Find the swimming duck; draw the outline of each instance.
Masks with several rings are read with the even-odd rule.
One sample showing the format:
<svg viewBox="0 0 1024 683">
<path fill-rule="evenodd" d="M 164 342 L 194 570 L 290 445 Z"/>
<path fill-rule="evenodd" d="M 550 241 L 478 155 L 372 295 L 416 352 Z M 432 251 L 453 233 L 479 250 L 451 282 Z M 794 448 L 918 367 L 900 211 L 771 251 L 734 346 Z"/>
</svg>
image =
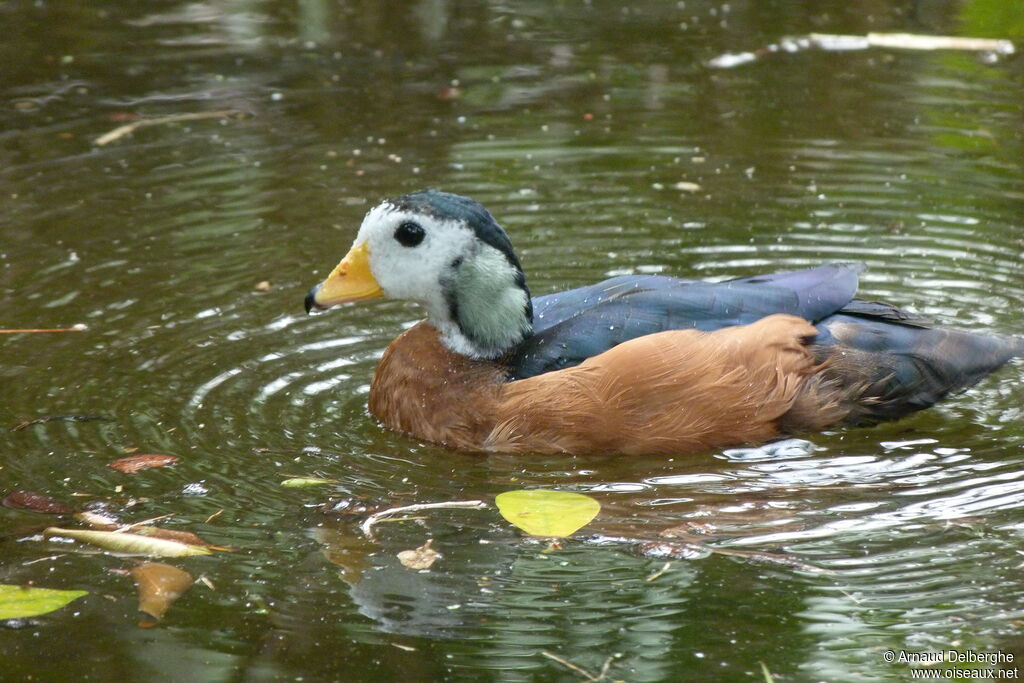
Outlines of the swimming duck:
<svg viewBox="0 0 1024 683">
<path fill-rule="evenodd" d="M 484 207 L 470 198 L 428 189 L 386 200 L 367 212 L 350 251 L 325 280 L 311 289 L 305 300 L 306 311 L 382 296 L 419 302 L 428 317 L 401 334 L 385 350 L 372 381 L 368 409 L 384 426 L 415 438 L 459 449 L 516 453 L 619 454 L 679 454 L 765 441 L 800 432 L 892 420 L 934 404 L 949 393 L 969 386 L 1024 351 L 1024 339 L 940 329 L 891 305 L 854 299 L 861 265 L 837 264 L 711 283 L 652 275 L 624 275 L 581 288 L 533 298 L 508 235 Z"/>
</svg>

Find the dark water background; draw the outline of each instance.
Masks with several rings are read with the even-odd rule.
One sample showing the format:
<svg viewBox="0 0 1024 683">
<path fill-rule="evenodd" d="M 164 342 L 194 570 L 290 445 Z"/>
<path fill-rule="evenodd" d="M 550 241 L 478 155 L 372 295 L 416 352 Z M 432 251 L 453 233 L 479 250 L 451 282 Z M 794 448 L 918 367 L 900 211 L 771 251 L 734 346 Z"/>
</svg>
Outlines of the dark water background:
<svg viewBox="0 0 1024 683">
<path fill-rule="evenodd" d="M 718 279 L 842 259 L 865 262 L 862 292 L 970 331 L 1024 331 L 1024 60 L 966 53 L 882 51 L 785 53 L 730 70 L 709 69 L 707 59 L 811 32 L 901 31 L 1024 39 L 1024 11 L 1018 2 L 755 1 L 507 2 L 424 0 L 420 2 L 150 2 L 8 2 L 0 13 L 0 328 L 89 326 L 81 333 L 0 336 L 0 490 L 30 489 L 73 504 L 106 500 L 128 521 L 173 514 L 163 523 L 239 552 L 173 562 L 214 585 L 195 585 L 154 629 L 139 629 L 132 581 L 114 573 L 134 560 L 42 539 L 35 531 L 52 521 L 32 512 L 0 509 L 0 582 L 87 590 L 91 595 L 20 630 L 0 629 L 0 680 L 377 681 L 581 680 L 541 653 L 548 650 L 595 672 L 612 655 L 611 677 L 631 681 L 762 681 L 761 662 L 781 681 L 905 681 L 909 667 L 884 662 L 885 650 L 1024 653 L 1024 388 L 1024 367 L 1014 364 L 943 406 L 893 425 L 819 435 L 784 449 L 741 449 L 692 457 L 616 459 L 478 457 L 429 447 L 382 431 L 365 412 L 368 383 L 383 347 L 420 312 L 400 302 L 379 302 L 306 318 L 302 296 L 345 252 L 365 211 L 381 197 L 434 186 L 472 196 L 486 204 L 510 232 L 536 295 L 632 271 Z M 522 538 L 491 510 L 436 512 L 423 522 L 384 524 L 377 545 L 362 540 L 353 517 L 323 507 L 379 507 L 473 498 L 537 486 L 587 492 L 604 505 L 600 517 L 556 553 Z M 704 530 L 713 548 L 786 554 L 820 571 L 718 553 L 666 564 L 615 538 L 648 538 L 683 522 Z M 100 147 L 94 139 L 133 118 L 233 110 L 231 117 L 152 126 Z M 180 456 L 175 466 L 126 476 L 106 465 L 129 450 Z M 432 536 L 445 557 L 427 574 L 404 570 L 394 556 Z M 112 421 L 50 422 L 8 432 L 24 420 L 67 414 L 105 414 Z M 284 477 L 318 475 L 338 480 L 330 489 L 282 489 Z"/>
</svg>

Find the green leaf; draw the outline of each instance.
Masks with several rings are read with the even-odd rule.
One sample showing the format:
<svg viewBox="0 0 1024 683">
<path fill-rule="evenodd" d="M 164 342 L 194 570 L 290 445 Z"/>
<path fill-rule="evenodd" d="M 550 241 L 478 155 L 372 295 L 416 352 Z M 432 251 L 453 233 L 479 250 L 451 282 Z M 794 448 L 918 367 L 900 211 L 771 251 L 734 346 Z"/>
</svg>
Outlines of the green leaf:
<svg viewBox="0 0 1024 683">
<path fill-rule="evenodd" d="M 0 584 L 0 620 L 4 619 L 23 618 L 41 615 L 60 609 L 74 600 L 88 594 L 88 591 L 78 590 L 66 590 L 39 588 Z"/>
<path fill-rule="evenodd" d="M 290 478 L 283 481 L 279 484 L 283 487 L 294 488 L 300 488 L 332 484 L 336 483 L 336 480 L 323 478 L 308 477 L 306 478 L 299 477 L 297 478 Z"/>
<path fill-rule="evenodd" d="M 500 513 L 506 520 L 527 533 L 535 536 L 552 537 L 567 537 L 591 521 L 600 510 L 600 504 L 593 498 L 583 494 L 551 490 L 533 489 L 535 490 L 515 490 L 502 493 L 497 496 L 495 501 Z"/>
<path fill-rule="evenodd" d="M 44 530 L 44 536 L 60 536 L 77 540 L 99 546 L 112 551 L 130 554 L 139 554 L 164 557 L 181 557 L 193 555 L 211 555 L 211 550 L 205 547 L 193 545 L 172 540 L 124 532 L 103 531 L 50 527 Z"/>
</svg>

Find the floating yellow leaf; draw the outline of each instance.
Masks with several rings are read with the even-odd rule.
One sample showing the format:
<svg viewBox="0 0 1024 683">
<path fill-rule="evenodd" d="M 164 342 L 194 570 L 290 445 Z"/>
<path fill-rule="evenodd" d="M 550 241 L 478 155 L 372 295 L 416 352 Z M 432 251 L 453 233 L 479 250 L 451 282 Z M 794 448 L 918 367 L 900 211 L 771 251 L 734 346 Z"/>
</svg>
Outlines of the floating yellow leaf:
<svg viewBox="0 0 1024 683">
<path fill-rule="evenodd" d="M 51 589 L 0 584 L 0 620 L 6 619 L 23 618 L 41 615 L 60 609 L 77 598 L 87 595 L 88 591 L 78 590 L 67 590 Z"/>
<path fill-rule="evenodd" d="M 572 534 L 592 520 L 600 510 L 600 504 L 593 498 L 583 494 L 551 490 L 535 489 L 507 491 L 498 495 L 495 502 L 502 516 L 512 524 L 531 535 L 547 537 L 565 537 Z"/>
<path fill-rule="evenodd" d="M 211 550 L 206 547 L 187 544 L 176 541 L 130 533 L 50 527 L 44 531 L 44 536 L 60 536 L 70 538 L 102 547 L 116 552 L 165 557 L 179 557 L 211 554 Z"/>
<path fill-rule="evenodd" d="M 132 568 L 131 573 L 136 583 L 139 597 L 139 609 L 157 619 L 161 619 L 171 604 L 193 585 L 193 577 L 187 572 L 167 564 L 152 562 Z"/>
</svg>

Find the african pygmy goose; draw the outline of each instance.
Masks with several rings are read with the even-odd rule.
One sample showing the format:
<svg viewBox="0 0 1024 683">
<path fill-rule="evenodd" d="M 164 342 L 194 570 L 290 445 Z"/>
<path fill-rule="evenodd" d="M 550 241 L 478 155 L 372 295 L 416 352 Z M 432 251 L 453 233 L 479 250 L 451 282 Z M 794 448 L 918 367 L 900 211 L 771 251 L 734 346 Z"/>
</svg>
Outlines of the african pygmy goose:
<svg viewBox="0 0 1024 683">
<path fill-rule="evenodd" d="M 1024 351 L 1024 339 L 940 329 L 891 305 L 854 299 L 860 265 L 831 264 L 799 271 L 758 275 L 714 283 L 651 275 L 621 275 L 590 286 L 533 298 L 507 234 L 483 206 L 469 198 L 429 189 L 387 200 L 367 212 L 351 250 L 329 276 L 306 295 L 306 311 L 382 296 L 423 304 L 428 317 L 393 340 L 383 355 L 370 387 L 369 410 L 384 426 L 416 438 L 459 449 L 515 453 L 626 454 L 678 454 L 768 440 L 805 431 L 889 421 L 931 406 L 949 393 L 969 386 Z"/>
</svg>

